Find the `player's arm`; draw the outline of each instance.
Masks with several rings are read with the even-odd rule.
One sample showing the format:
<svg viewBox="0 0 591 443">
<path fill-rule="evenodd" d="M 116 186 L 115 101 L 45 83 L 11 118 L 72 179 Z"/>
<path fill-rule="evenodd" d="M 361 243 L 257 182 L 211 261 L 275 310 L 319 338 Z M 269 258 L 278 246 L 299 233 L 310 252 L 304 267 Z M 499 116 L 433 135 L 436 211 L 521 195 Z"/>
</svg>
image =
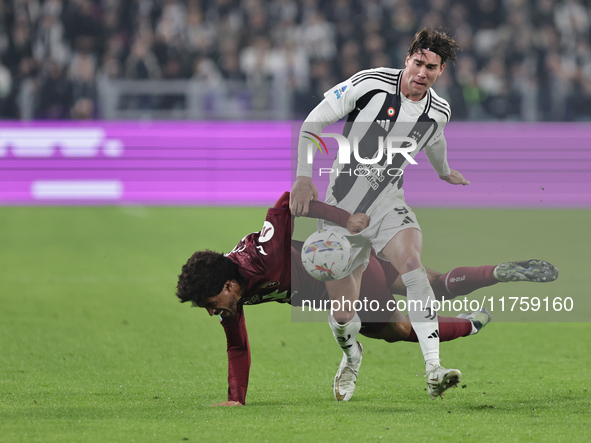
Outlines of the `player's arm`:
<svg viewBox="0 0 591 443">
<path fill-rule="evenodd" d="M 216 404 L 211 406 L 235 406 L 244 405 L 248 385 L 251 360 L 250 350 L 243 309 L 241 307 L 235 317 L 223 319 L 221 323 L 226 334 L 227 344 L 228 366 L 228 393 L 227 402 Z"/>
<path fill-rule="evenodd" d="M 352 214 L 342 209 L 318 201 L 310 202 L 310 209 L 306 217 L 322 219 L 335 223 L 342 227 L 346 228 L 353 234 L 360 232 L 368 226 L 369 222 L 369 217 L 365 214 Z"/>
<path fill-rule="evenodd" d="M 441 179 L 451 184 L 456 184 L 467 185 L 471 183 L 464 178 L 462 174 L 456 170 L 451 169 L 448 164 L 447 157 L 447 142 L 442 132 L 436 139 L 435 142 L 425 148 L 425 152 L 429 161 Z"/>
<path fill-rule="evenodd" d="M 308 150 L 309 144 L 321 146 L 324 142 L 320 138 L 323 128 L 343 118 L 355 109 L 359 92 L 353 84 L 352 80 L 348 79 L 325 93 L 325 97 L 319 105 L 314 108 L 302 124 L 298 138 L 298 159 L 296 175 L 296 181 L 292 187 L 290 207 L 293 215 L 299 216 L 308 214 L 310 201 L 317 200 L 318 192 L 312 181 L 313 169 L 313 157 L 316 149 L 309 154 Z"/>
<path fill-rule="evenodd" d="M 311 201 L 309 207 L 309 211 L 305 217 L 327 220 L 347 229 L 353 234 L 360 232 L 368 226 L 370 219 L 366 214 L 356 214 L 352 215 L 348 212 L 342 209 L 317 201 Z M 288 209 L 290 198 L 290 192 L 285 192 L 274 205 L 274 209 Z M 293 232 L 293 216 L 290 232 Z"/>
<path fill-rule="evenodd" d="M 309 211 L 306 217 L 312 218 L 323 219 L 337 224 L 342 227 L 346 227 L 347 222 L 351 215 L 350 213 L 342 209 L 318 201 L 310 202 Z"/>
<path fill-rule="evenodd" d="M 298 159 L 296 176 L 296 181 L 292 187 L 291 194 L 290 207 L 293 214 L 297 216 L 307 214 L 309 210 L 309 202 L 318 199 L 318 190 L 312 181 L 313 167 L 311 162 L 308 158 L 308 144 L 322 142 L 319 137 L 323 129 L 327 126 L 337 121 L 341 118 L 334 110 L 325 98 L 308 116 L 301 127 L 298 140 Z"/>
</svg>

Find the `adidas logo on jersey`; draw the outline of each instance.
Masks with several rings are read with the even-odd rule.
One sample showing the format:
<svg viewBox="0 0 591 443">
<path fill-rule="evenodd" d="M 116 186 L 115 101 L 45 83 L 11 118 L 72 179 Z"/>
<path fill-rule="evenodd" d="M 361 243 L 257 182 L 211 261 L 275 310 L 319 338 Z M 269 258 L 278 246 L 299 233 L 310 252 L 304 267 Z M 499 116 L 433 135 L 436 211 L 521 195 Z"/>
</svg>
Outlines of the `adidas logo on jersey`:
<svg viewBox="0 0 591 443">
<path fill-rule="evenodd" d="M 414 221 L 411 217 L 407 216 L 403 219 L 402 225 L 401 223 L 401 226 L 406 224 L 415 223 Z"/>
</svg>

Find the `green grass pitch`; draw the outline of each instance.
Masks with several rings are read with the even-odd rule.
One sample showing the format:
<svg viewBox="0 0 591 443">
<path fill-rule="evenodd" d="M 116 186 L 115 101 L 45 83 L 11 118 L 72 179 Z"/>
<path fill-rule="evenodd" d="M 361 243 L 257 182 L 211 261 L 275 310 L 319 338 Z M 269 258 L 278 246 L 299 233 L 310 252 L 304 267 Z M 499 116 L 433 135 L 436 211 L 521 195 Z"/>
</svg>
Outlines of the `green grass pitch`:
<svg viewBox="0 0 591 443">
<path fill-rule="evenodd" d="M 224 333 L 217 320 L 201 310 L 177 303 L 174 291 L 180 267 L 194 250 L 208 248 L 228 252 L 243 235 L 260 229 L 266 208 L 56 207 L 0 207 L 0 441 L 82 442 L 269 441 L 591 441 L 590 349 L 591 323 L 575 321 L 545 322 L 494 321 L 476 336 L 441 344 L 443 364 L 463 370 L 462 387 L 449 391 L 444 401 L 431 401 L 427 394 L 420 352 L 417 344 L 391 344 L 362 338 L 366 352 L 354 398 L 348 403 L 336 403 L 331 394 L 331 382 L 341 357 L 326 323 L 292 323 L 289 307 L 277 304 L 245 308 L 252 352 L 251 379 L 246 408 L 211 408 L 207 406 L 225 400 L 227 369 Z M 430 267 L 444 272 L 455 266 L 493 264 L 509 259 L 544 258 L 560 267 L 559 281 L 545 285 L 520 283 L 490 286 L 474 296 L 574 296 L 576 315 L 589 319 L 589 276 L 588 233 L 591 210 L 463 210 L 417 209 L 425 235 L 423 262 Z"/>
</svg>

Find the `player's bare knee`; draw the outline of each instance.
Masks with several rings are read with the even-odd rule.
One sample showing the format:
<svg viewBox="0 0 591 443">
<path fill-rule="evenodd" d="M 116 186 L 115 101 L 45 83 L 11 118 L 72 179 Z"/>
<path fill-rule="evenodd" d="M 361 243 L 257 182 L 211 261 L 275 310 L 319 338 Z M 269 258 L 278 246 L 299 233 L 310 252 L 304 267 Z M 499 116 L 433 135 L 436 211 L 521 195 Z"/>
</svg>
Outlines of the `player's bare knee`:
<svg viewBox="0 0 591 443">
<path fill-rule="evenodd" d="M 333 311 L 332 315 L 333 315 L 334 320 L 339 324 L 343 325 L 347 323 L 352 320 L 356 312 L 352 311 L 346 311 L 340 310 L 342 311 Z"/>
<path fill-rule="evenodd" d="M 361 279 L 362 276 L 365 269 L 365 267 L 364 265 L 360 265 L 351 272 L 351 275 L 353 279 Z"/>
<path fill-rule="evenodd" d="M 409 257 L 405 259 L 402 266 L 403 270 L 402 272 L 401 270 L 401 274 L 411 272 L 422 267 L 422 263 L 421 262 L 420 257 L 416 257 L 412 256 L 414 257 Z"/>
<path fill-rule="evenodd" d="M 411 326 L 409 322 L 402 322 L 392 321 L 387 324 L 382 331 L 379 338 L 389 343 L 394 343 L 400 341 L 404 341 L 408 339 L 411 330 Z"/>
<path fill-rule="evenodd" d="M 398 322 L 394 323 L 396 333 L 399 338 L 399 340 L 404 340 L 408 338 L 411 332 L 412 327 L 410 322 L 406 321 L 404 322 Z"/>
</svg>

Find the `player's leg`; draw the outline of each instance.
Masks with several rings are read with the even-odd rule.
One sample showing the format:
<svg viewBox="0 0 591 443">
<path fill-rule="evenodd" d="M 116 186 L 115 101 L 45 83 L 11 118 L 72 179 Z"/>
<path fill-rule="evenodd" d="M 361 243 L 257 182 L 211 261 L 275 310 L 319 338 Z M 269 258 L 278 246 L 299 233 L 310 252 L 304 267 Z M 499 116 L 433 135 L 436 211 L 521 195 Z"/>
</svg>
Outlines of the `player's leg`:
<svg viewBox="0 0 591 443">
<path fill-rule="evenodd" d="M 485 287 L 495 284 L 499 282 L 492 274 L 496 266 L 481 266 L 479 267 L 461 267 L 455 268 L 444 274 L 425 267 L 428 279 L 437 300 L 448 299 L 452 299 L 458 296 L 467 295 L 476 290 Z M 400 274 L 397 279 L 391 284 L 390 288 L 393 294 L 406 295 L 406 287 L 403 282 Z"/>
<path fill-rule="evenodd" d="M 399 282 L 406 294 L 406 288 L 402 282 L 396 269 L 389 263 L 372 256 L 368 267 L 363 275 L 360 296 L 364 308 L 358 312 L 362 322 L 361 334 L 370 338 L 379 339 L 389 342 L 405 341 L 418 342 L 417 337 L 407 316 L 401 313 L 398 309 L 397 302 L 390 292 L 389 282 Z M 446 341 L 467 335 L 471 332 L 470 322 L 463 319 L 452 319 L 464 327 L 449 328 L 447 322 L 440 331 L 440 341 Z"/>
<path fill-rule="evenodd" d="M 401 341 L 406 341 L 417 342 L 413 329 L 408 316 L 403 315 L 400 311 L 396 310 L 391 313 L 391 319 L 387 322 L 362 322 L 362 327 L 360 332 L 363 336 L 374 339 L 383 340 L 389 343 L 393 343 Z M 411 336 L 415 336 L 415 340 L 410 339 Z"/>
<path fill-rule="evenodd" d="M 362 323 L 361 334 L 369 338 L 383 340 L 389 343 L 393 343 L 402 341 L 407 342 L 418 342 L 417 336 L 407 316 L 403 315 L 399 311 L 395 311 L 390 321 L 386 323 L 382 323 L 372 324 Z M 469 314 L 461 314 L 457 317 L 447 317 L 439 316 L 439 338 L 440 342 L 444 342 L 454 340 L 458 338 L 477 334 L 484 326 L 490 322 L 491 316 L 486 312 L 477 311 Z"/>
<path fill-rule="evenodd" d="M 291 302 L 292 306 L 301 306 L 304 298 L 322 303 L 325 289 L 331 299 L 331 309 L 329 317 L 329 324 L 337 342 L 351 361 L 359 360 L 359 350 L 357 346 L 352 346 L 356 339 L 360 326 L 360 320 L 355 314 L 350 301 L 358 299 L 359 285 L 365 264 L 360 265 L 344 279 L 323 283 L 311 277 L 303 267 L 301 260 L 301 251 L 302 243 L 292 240 L 291 255 L 292 270 L 291 277 L 292 298 Z M 350 303 L 343 303 L 346 299 Z"/>
<path fill-rule="evenodd" d="M 409 319 L 398 310 L 395 298 L 391 295 L 389 283 L 397 278 L 398 274 L 392 265 L 371 255 L 369 265 L 363 275 L 359 300 L 364 302 L 363 309 L 359 311 L 362 324 L 361 334 L 367 337 L 384 340 L 388 342 L 407 341 L 413 330 Z"/>
<path fill-rule="evenodd" d="M 357 336 L 362 323 L 353 308 L 353 302 L 359 298 L 359 282 L 362 277 L 364 269 L 369 258 L 359 253 L 355 256 L 353 263 L 354 271 L 343 279 L 324 283 L 314 279 L 306 272 L 301 263 L 301 242 L 292 241 L 292 249 L 291 253 L 292 263 L 292 305 L 300 306 L 304 295 L 307 299 L 318 300 L 323 300 L 325 289 L 331 299 L 331 310 L 329 314 L 329 324 L 336 340 L 343 352 L 343 357 L 335 378 L 333 388 L 335 398 L 340 401 L 350 399 L 354 392 L 358 373 L 362 358 L 363 348 L 361 344 L 357 342 Z M 370 252 L 368 247 L 366 252 Z"/>
<path fill-rule="evenodd" d="M 355 316 L 355 311 L 353 308 L 354 302 L 359 299 L 362 278 L 365 267 L 366 266 L 362 265 L 357 267 L 348 275 L 342 279 L 325 282 L 326 290 L 332 302 L 332 309 L 334 318 L 338 323 L 343 324 L 348 322 Z"/>
<path fill-rule="evenodd" d="M 441 273 L 425 267 L 425 271 L 427 271 L 427 277 L 437 300 L 441 300 L 442 297 L 451 298 L 456 296 L 450 296 L 446 288 L 443 277 L 448 274 L 441 274 Z M 399 273 L 394 282 L 390 286 L 390 290 L 393 294 L 406 296 L 406 287 Z M 488 284 L 483 284 L 480 287 L 488 286 Z M 451 280 L 455 283 L 455 277 Z M 493 284 L 495 283 L 488 283 Z"/>
<path fill-rule="evenodd" d="M 487 265 L 476 267 L 461 267 L 455 268 L 444 274 L 440 274 L 434 271 L 430 270 L 430 279 L 435 295 L 438 300 L 447 299 L 452 299 L 458 296 L 467 295 L 478 289 L 496 284 L 498 281 L 493 274 L 495 266 Z"/>
<path fill-rule="evenodd" d="M 429 395 L 433 398 L 440 396 L 449 388 L 457 385 L 461 378 L 461 372 L 456 369 L 447 369 L 440 366 L 439 351 L 439 324 L 436 311 L 432 310 L 431 302 L 435 301 L 435 297 L 425 270 L 420 260 L 420 255 L 422 247 L 422 235 L 418 227 L 400 230 L 387 244 L 381 252 L 399 271 L 407 290 L 408 308 L 409 317 L 418 339 L 425 360 L 427 383 Z"/>
<path fill-rule="evenodd" d="M 392 321 L 392 327 L 388 331 L 393 336 L 391 329 L 396 329 L 400 337 L 408 337 L 410 330 L 410 322 L 401 316 L 396 309 L 395 300 L 390 294 L 388 282 L 396 278 L 392 273 L 388 278 L 380 261 L 374 256 L 369 256 L 367 266 L 361 275 L 360 289 L 359 295 L 354 301 L 358 304 L 352 304 L 353 309 L 358 311 L 353 314 L 348 312 L 342 317 L 345 321 L 353 315 L 356 320 L 359 327 L 363 324 L 363 334 L 371 337 L 373 332 L 379 333 L 387 323 Z M 351 398 L 355 389 L 363 348 L 356 340 L 357 328 L 353 329 L 347 324 L 339 325 L 335 319 L 329 316 L 329 321 L 337 341 L 343 348 L 345 354 L 335 377 L 334 392 L 336 400 L 347 400 Z M 361 351 L 361 355 L 357 361 L 347 355 L 351 349 Z M 327 289 L 336 290 L 338 296 L 339 283 L 335 284 L 327 284 Z M 390 266 L 389 271 L 394 270 Z"/>
<path fill-rule="evenodd" d="M 356 337 L 360 328 L 361 322 L 353 307 L 355 301 L 359 299 L 361 280 L 365 266 L 361 265 L 354 269 L 353 272 L 344 278 L 339 280 L 325 282 L 328 295 L 331 300 L 331 310 L 329 314 L 329 322 L 335 338 L 343 350 L 349 361 L 355 361 L 360 359 L 360 350 L 358 346 L 353 346 L 356 342 Z"/>
<path fill-rule="evenodd" d="M 439 364 L 439 340 L 437 315 L 431 310 L 431 303 L 435 298 L 425 270 L 421 263 L 420 256 L 422 248 L 422 234 L 420 230 L 415 228 L 409 228 L 400 231 L 389 241 L 381 252 L 401 274 L 401 278 L 406 288 L 409 319 L 417 335 L 425 361 L 427 371 Z"/>
<path fill-rule="evenodd" d="M 531 282 L 550 282 L 558 279 L 558 269 L 547 261 L 539 260 L 529 260 L 521 262 L 505 262 L 498 265 L 489 265 L 473 267 L 467 266 L 454 268 L 443 274 L 425 267 L 427 275 L 435 296 L 438 300 L 449 299 L 470 294 L 476 290 L 502 282 L 526 281 Z M 406 287 L 399 276 L 390 287 L 393 294 L 406 295 Z"/>
<path fill-rule="evenodd" d="M 356 382 L 363 355 L 363 346 L 357 342 L 357 336 L 361 327 L 361 320 L 353 308 L 354 304 L 359 298 L 361 280 L 365 266 L 361 265 L 355 268 L 353 272 L 343 279 L 326 282 L 326 289 L 332 304 L 329 314 L 329 324 L 336 340 L 343 352 L 343 356 L 333 383 L 333 390 L 335 398 L 339 401 L 348 401 L 352 396 L 356 386 Z"/>
</svg>

